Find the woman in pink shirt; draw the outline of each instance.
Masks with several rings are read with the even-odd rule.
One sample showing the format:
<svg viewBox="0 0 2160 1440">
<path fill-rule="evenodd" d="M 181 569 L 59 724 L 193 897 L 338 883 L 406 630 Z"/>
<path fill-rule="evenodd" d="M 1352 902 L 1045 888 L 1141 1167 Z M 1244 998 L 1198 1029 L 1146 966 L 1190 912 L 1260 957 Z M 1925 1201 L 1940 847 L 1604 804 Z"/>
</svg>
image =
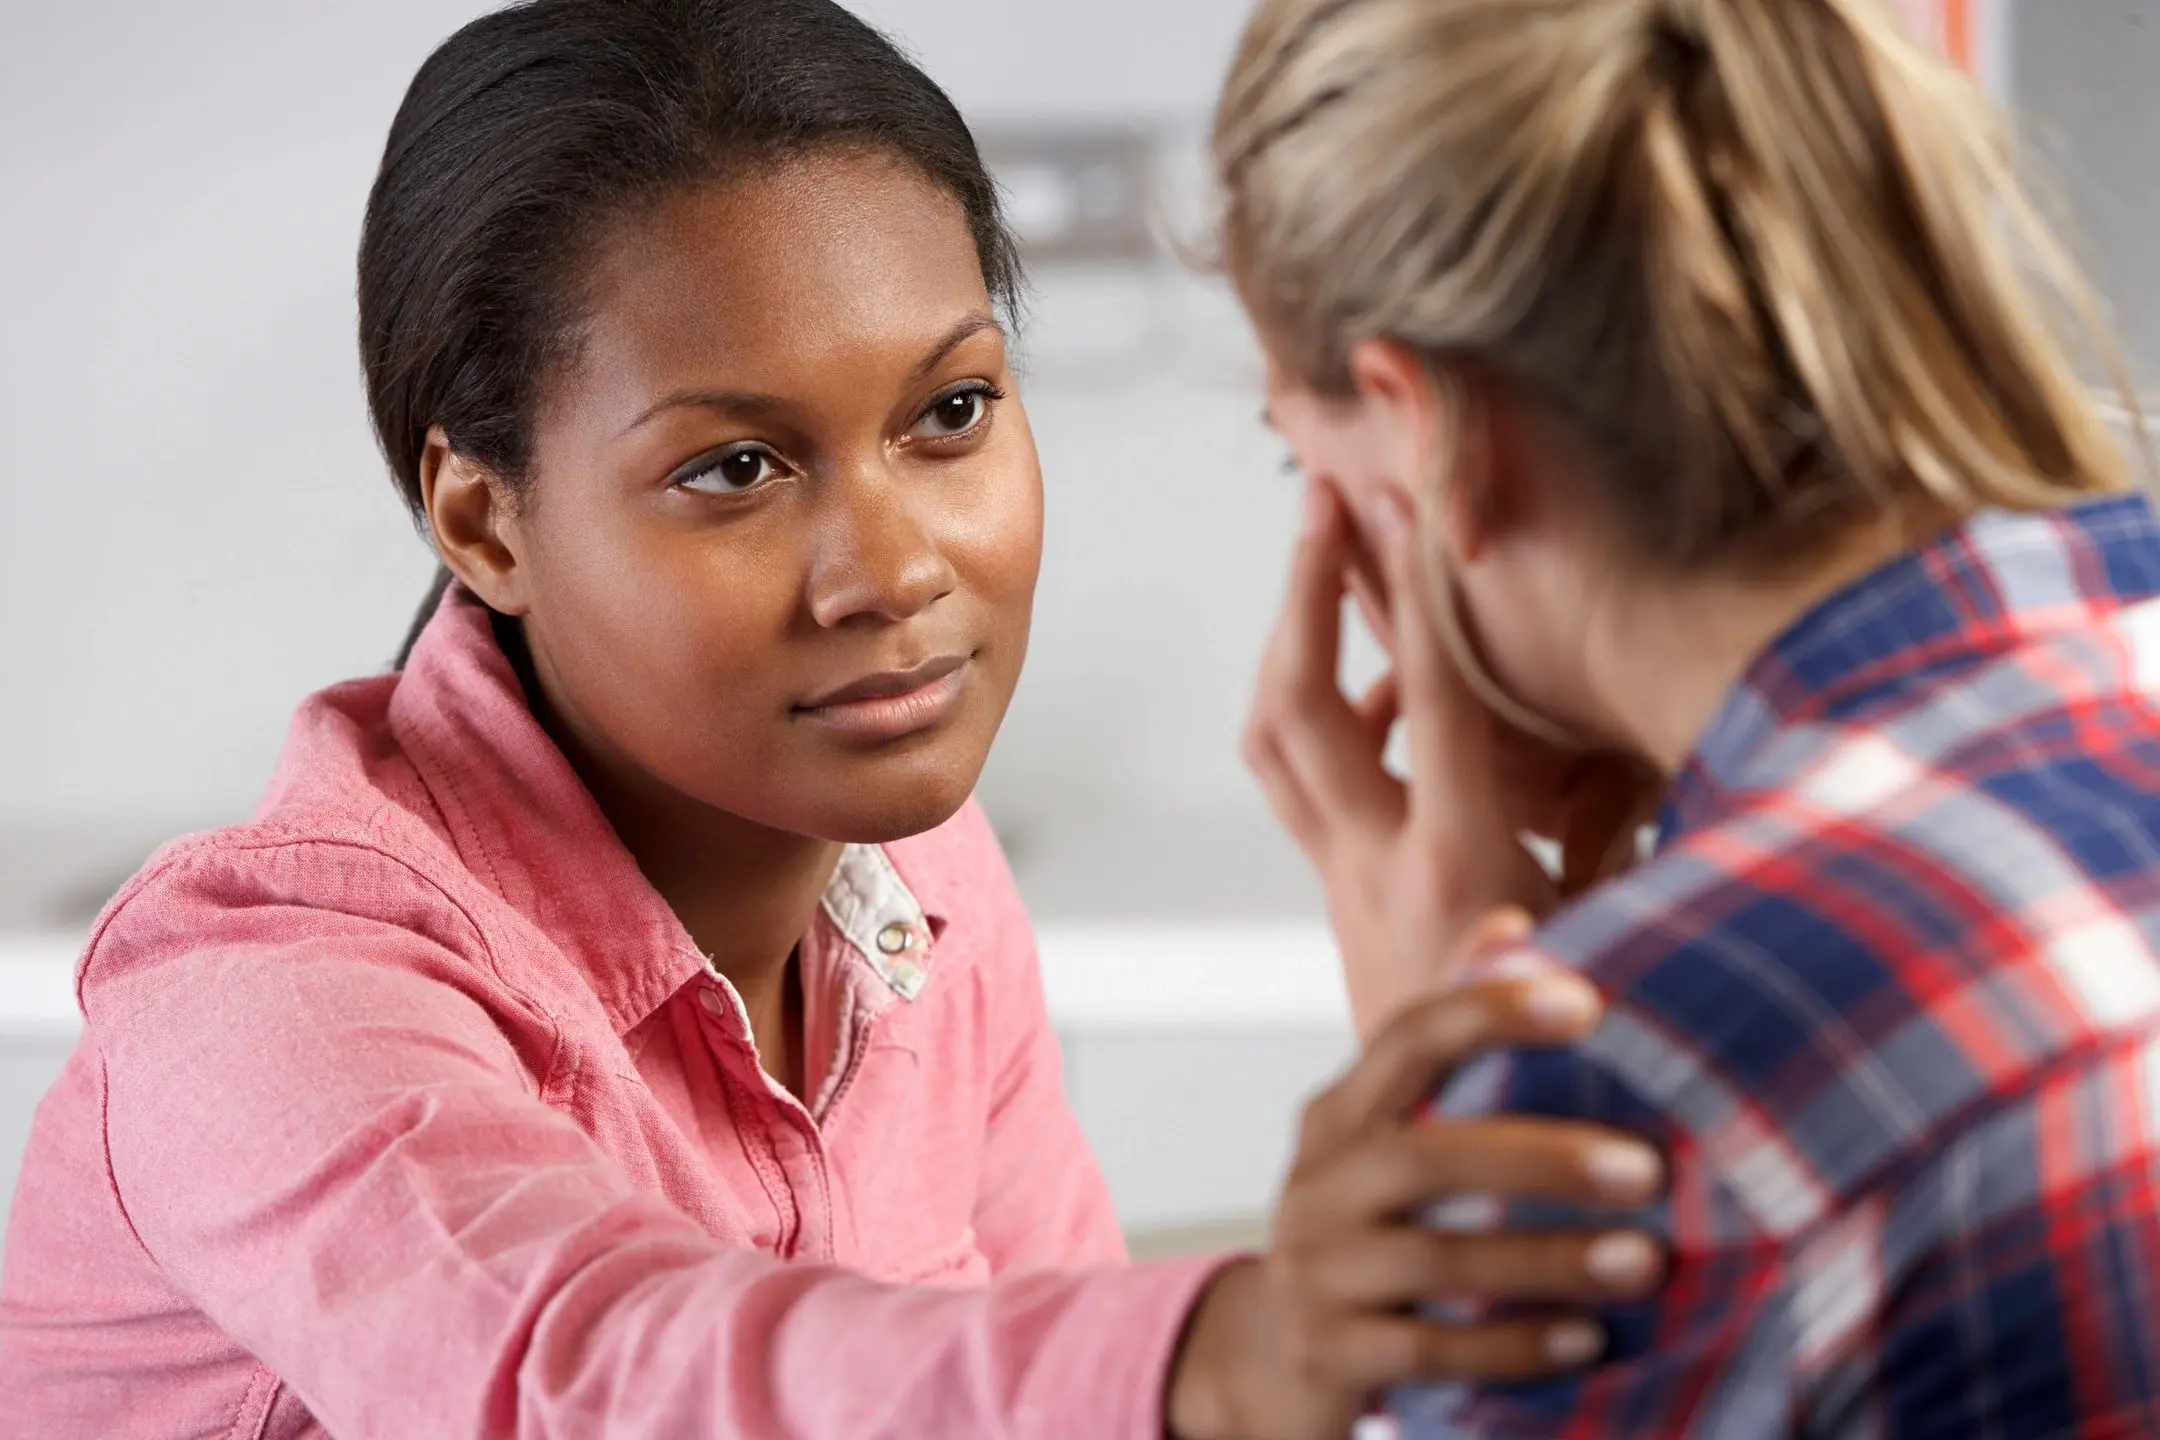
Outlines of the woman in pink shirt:
<svg viewBox="0 0 2160 1440">
<path fill-rule="evenodd" d="M 365 223 L 359 293 L 368 400 L 395 479 L 450 575 L 401 667 L 310 699 L 253 822 L 168 846 L 107 908 L 79 972 L 86 1038 L 37 1118 L 0 1281 L 0 1386 L 8 1434 L 67 1436 L 1315 1436 L 1341 1434 L 1374 1388 L 1403 1378 L 1531 1376 L 1591 1359 L 1599 1337 L 1577 1313 L 1539 1308 L 1461 1327 L 1411 1318 L 1409 1303 L 1437 1293 L 1584 1305 L 1653 1286 L 1658 1260 L 1639 1235 L 1444 1237 L 1402 1223 L 1423 1201 L 1465 1189 L 1630 1204 L 1656 1188 L 1658 1160 L 1634 1141 L 1576 1127 L 1404 1120 L 1443 1069 L 1475 1044 L 1569 1039 L 1592 1022 L 1596 997 L 1574 981 L 1516 979 L 1362 1015 L 1368 1056 L 1312 1109 L 1265 1258 L 1127 1266 L 1106 1192 L 1064 1102 L 1024 913 L 970 792 L 1021 668 L 1039 552 L 1039 472 L 998 323 L 1018 283 L 990 181 L 950 103 L 887 43 L 828 0 L 542 0 L 468 25 L 425 64 L 396 119 Z"/>
</svg>

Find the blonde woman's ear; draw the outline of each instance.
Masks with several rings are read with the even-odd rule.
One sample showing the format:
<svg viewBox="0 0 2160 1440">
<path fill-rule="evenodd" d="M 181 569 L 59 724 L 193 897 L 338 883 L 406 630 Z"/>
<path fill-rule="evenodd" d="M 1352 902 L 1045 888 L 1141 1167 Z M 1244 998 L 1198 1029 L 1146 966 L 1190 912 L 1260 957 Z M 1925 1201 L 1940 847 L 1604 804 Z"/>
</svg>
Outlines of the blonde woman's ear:
<svg viewBox="0 0 2160 1440">
<path fill-rule="evenodd" d="M 1354 511 L 1368 529 L 1378 523 L 1377 507 L 1391 494 L 1408 502 L 1412 513 L 1431 521 L 1441 515 L 1437 507 L 1449 501 L 1453 478 L 1455 417 L 1449 414 L 1456 385 L 1437 375 L 1415 351 L 1395 340 L 1373 339 L 1360 342 L 1349 351 L 1346 367 L 1356 403 L 1361 410 L 1373 475 L 1358 493 L 1349 496 Z"/>
</svg>

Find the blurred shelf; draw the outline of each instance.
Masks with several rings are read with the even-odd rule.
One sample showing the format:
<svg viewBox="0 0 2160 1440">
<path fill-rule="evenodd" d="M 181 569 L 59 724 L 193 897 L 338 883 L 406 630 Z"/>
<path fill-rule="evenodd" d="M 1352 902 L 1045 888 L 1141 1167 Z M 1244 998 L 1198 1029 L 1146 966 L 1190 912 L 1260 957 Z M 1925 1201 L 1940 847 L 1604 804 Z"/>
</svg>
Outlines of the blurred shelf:
<svg viewBox="0 0 2160 1440">
<path fill-rule="evenodd" d="M 1291 1029 L 1348 1033 L 1349 1017 L 1334 942 L 1324 923 L 1316 921 L 1163 921 L 1052 922 L 1037 928 L 1045 995 L 1053 1023 L 1060 1031 L 1238 1031 Z"/>
<path fill-rule="evenodd" d="M 1144 1261 L 1184 1257 L 1255 1252 L 1266 1246 L 1268 1222 L 1263 1216 L 1246 1216 L 1184 1225 L 1138 1229 L 1128 1235 L 1128 1247 L 1134 1261 Z"/>
<path fill-rule="evenodd" d="M 1038 930 L 1044 990 L 1054 1026 L 1062 1031 L 1101 1032 L 1299 1030 L 1330 1032 L 1348 1028 L 1348 1015 L 1331 936 L 1319 922 L 1138 922 L 1056 923 Z M 65 931 L 0 936 L 0 1033 L 71 1036 L 79 1027 L 73 976 L 83 936 Z"/>
<path fill-rule="evenodd" d="M 80 1030 L 80 1017 L 76 1002 L 74 972 L 84 937 L 71 931 L 0 936 L 0 1035 L 13 1040 L 68 1041 Z"/>
</svg>

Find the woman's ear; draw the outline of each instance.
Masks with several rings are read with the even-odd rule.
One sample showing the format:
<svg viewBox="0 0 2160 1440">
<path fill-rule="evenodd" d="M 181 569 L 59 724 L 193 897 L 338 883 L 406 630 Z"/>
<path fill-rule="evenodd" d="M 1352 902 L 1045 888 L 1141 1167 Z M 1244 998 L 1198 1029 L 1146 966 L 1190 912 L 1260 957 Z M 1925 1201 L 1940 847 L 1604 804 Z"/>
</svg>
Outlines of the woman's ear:
<svg viewBox="0 0 2160 1440">
<path fill-rule="evenodd" d="M 1426 362 L 1409 348 L 1393 340 L 1367 340 L 1352 348 L 1347 365 L 1359 399 L 1383 435 L 1386 468 L 1418 513 L 1429 515 L 1454 558 L 1464 564 L 1474 561 L 1492 539 L 1501 517 L 1491 461 L 1492 447 L 1482 389 L 1476 377 L 1464 374 L 1436 376 Z"/>
<path fill-rule="evenodd" d="M 522 615 L 529 607 L 510 492 L 499 477 L 453 450 L 442 427 L 430 428 L 421 460 L 419 476 L 424 510 L 437 551 L 444 565 L 494 611 L 508 615 Z"/>
</svg>

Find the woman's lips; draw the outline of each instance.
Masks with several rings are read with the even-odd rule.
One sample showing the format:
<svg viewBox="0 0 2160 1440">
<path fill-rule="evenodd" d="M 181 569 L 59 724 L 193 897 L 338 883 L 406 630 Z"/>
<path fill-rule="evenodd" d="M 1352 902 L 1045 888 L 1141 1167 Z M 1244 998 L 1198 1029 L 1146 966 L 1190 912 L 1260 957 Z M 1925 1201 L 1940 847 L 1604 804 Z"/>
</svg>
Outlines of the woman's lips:
<svg viewBox="0 0 2160 1440">
<path fill-rule="evenodd" d="M 929 728 L 948 716 L 960 699 L 973 657 L 957 656 L 934 660 L 903 672 L 886 672 L 861 678 L 795 710 L 796 715 L 810 723 L 849 738 L 864 740 L 896 739 Z"/>
</svg>

